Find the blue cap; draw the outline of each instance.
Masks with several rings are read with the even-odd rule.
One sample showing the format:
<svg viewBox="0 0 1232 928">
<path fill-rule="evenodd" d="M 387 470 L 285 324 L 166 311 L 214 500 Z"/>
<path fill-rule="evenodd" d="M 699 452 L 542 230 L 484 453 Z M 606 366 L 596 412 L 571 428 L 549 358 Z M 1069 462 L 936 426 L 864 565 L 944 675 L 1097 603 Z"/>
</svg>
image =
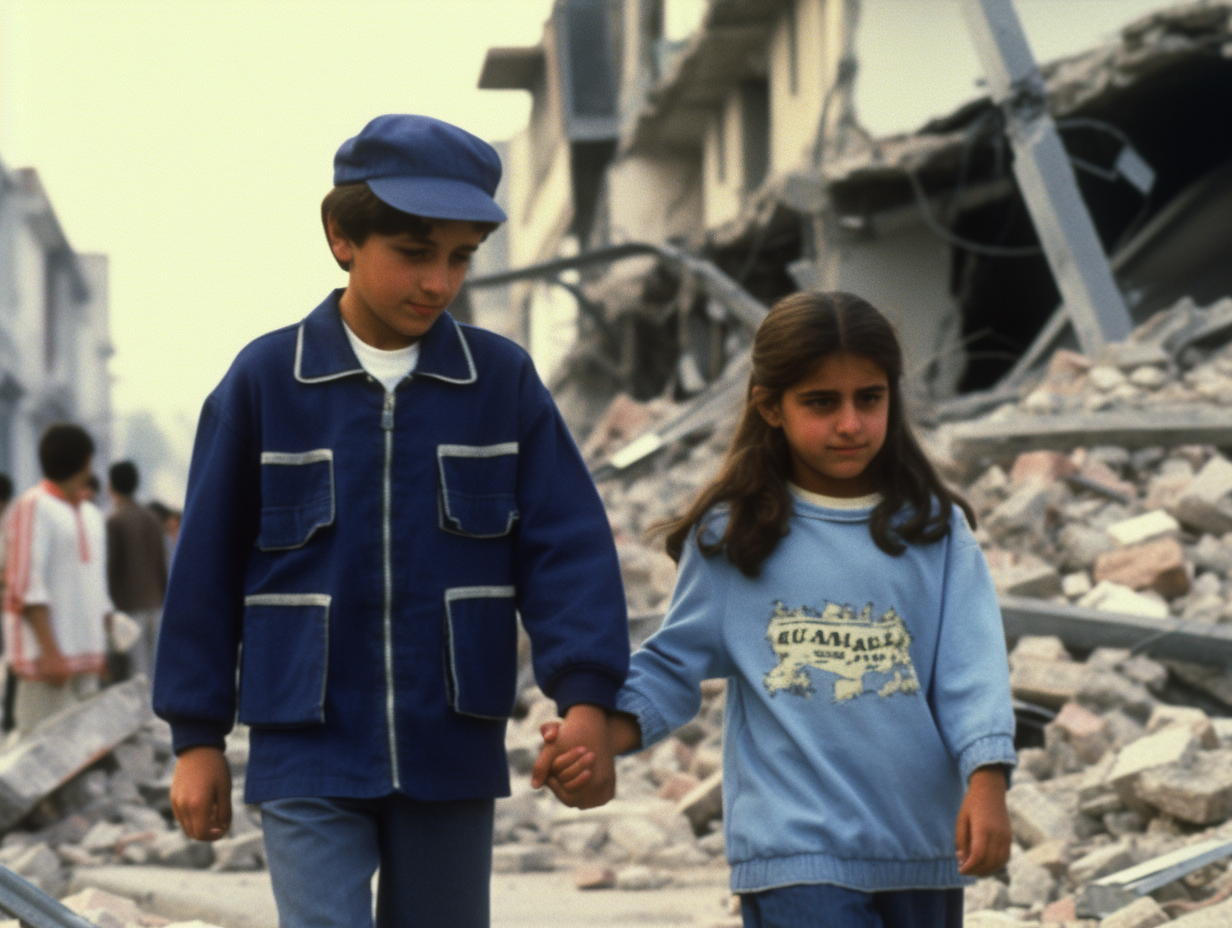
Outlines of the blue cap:
<svg viewBox="0 0 1232 928">
<path fill-rule="evenodd" d="M 358 135 L 346 141 L 338 150 L 334 162 L 334 185 L 366 182 L 377 198 L 398 210 L 427 218 L 504 223 L 507 217 L 492 198 L 502 175 L 499 156 L 490 144 L 464 130 L 443 121 L 426 116 L 390 114 L 373 118 Z"/>
</svg>

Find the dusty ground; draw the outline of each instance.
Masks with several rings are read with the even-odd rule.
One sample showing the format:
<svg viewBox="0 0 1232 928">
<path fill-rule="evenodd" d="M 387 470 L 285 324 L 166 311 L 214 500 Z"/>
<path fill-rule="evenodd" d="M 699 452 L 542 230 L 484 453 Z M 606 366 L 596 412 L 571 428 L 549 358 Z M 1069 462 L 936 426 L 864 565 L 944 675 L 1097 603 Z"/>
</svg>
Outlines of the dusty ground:
<svg viewBox="0 0 1232 928">
<path fill-rule="evenodd" d="M 635 928 L 678 928 L 685 925 L 706 928 L 731 922 L 727 910 L 726 873 L 713 867 L 677 875 L 679 885 L 652 891 L 636 892 L 609 890 L 585 892 L 574 889 L 569 872 L 494 875 L 492 928 Z M 148 911 L 175 919 L 199 919 L 228 928 L 277 928 L 277 919 L 267 873 L 220 873 L 152 867 L 117 866 L 78 870 L 73 889 L 93 886 L 131 898 Z"/>
</svg>

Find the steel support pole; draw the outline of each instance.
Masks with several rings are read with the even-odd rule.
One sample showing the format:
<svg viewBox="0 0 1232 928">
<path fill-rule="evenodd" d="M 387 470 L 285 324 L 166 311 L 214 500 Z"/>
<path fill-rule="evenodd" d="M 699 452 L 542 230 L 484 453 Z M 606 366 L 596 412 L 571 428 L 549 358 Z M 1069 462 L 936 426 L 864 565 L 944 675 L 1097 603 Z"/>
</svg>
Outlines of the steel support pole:
<svg viewBox="0 0 1232 928">
<path fill-rule="evenodd" d="M 1014 172 L 1083 352 L 1095 357 L 1105 344 L 1126 338 L 1132 327 L 1130 317 L 1077 184 L 1075 173 L 1047 108 L 1043 81 L 1011 0 L 962 0 L 962 6 L 994 101 L 1002 107 L 1014 155 Z"/>
</svg>

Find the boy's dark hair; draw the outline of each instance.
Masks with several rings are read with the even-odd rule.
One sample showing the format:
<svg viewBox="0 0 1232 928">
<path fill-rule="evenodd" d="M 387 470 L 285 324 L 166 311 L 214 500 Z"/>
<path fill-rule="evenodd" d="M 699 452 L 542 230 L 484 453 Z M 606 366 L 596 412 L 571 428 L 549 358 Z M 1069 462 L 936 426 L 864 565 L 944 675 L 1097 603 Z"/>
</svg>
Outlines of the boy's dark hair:
<svg viewBox="0 0 1232 928">
<path fill-rule="evenodd" d="M 373 233 L 390 236 L 407 234 L 416 239 L 426 239 L 432 234 L 433 219 L 399 211 L 378 198 L 364 182 L 336 186 L 326 195 L 321 204 L 321 217 L 327 240 L 329 240 L 329 220 L 331 215 L 346 239 L 356 246 L 361 246 Z M 471 225 L 486 236 L 497 227 L 498 223 L 471 221 Z M 338 261 L 343 270 L 351 270 L 347 264 Z"/>
<path fill-rule="evenodd" d="M 132 496 L 139 483 L 139 475 L 135 465 L 130 459 L 114 463 L 109 470 L 109 482 L 113 491 L 124 496 Z"/>
<path fill-rule="evenodd" d="M 973 528 L 976 520 L 969 506 L 942 482 L 916 440 L 905 417 L 901 391 L 902 351 L 892 323 L 868 302 L 848 293 L 801 292 L 784 298 L 773 307 L 753 338 L 752 368 L 744 412 L 720 474 L 704 488 L 685 514 L 656 528 L 666 533 L 666 551 L 678 562 L 687 537 L 716 504 L 727 504 L 730 516 L 723 535 L 716 540 L 705 539 L 699 531 L 698 546 L 707 557 L 721 552 L 747 576 L 757 577 L 764 562 L 787 533 L 792 504 L 787 482 L 791 473 L 791 457 L 783 430 L 768 425 L 757 407 L 776 404 L 786 390 L 812 373 L 825 357 L 843 352 L 871 360 L 885 371 L 889 387 L 888 421 L 885 443 L 868 466 L 882 499 L 870 515 L 869 530 L 877 546 L 893 556 L 903 553 L 906 543 L 931 543 L 948 535 L 953 504 L 961 507 Z"/>
<path fill-rule="evenodd" d="M 11 500 L 13 496 L 14 488 L 11 477 L 5 473 L 0 473 L 0 506 L 7 505 Z"/>
<path fill-rule="evenodd" d="M 57 423 L 48 427 L 41 437 L 38 448 L 39 461 L 44 476 L 51 481 L 63 481 L 77 474 L 85 467 L 95 451 L 95 445 L 88 433 L 78 425 L 67 423 Z"/>
</svg>

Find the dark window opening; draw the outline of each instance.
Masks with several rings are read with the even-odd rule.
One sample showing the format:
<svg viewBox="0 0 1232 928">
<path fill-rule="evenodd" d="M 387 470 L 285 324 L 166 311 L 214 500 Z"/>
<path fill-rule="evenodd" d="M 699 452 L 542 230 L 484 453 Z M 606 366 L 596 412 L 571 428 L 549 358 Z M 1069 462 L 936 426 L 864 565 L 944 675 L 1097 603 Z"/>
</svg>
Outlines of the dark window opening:
<svg viewBox="0 0 1232 928">
<path fill-rule="evenodd" d="M 756 191 L 765 179 L 769 168 L 770 146 L 770 105 L 768 80 L 764 78 L 756 78 L 743 81 L 740 86 L 743 169 L 743 188 L 746 193 Z"/>
</svg>

